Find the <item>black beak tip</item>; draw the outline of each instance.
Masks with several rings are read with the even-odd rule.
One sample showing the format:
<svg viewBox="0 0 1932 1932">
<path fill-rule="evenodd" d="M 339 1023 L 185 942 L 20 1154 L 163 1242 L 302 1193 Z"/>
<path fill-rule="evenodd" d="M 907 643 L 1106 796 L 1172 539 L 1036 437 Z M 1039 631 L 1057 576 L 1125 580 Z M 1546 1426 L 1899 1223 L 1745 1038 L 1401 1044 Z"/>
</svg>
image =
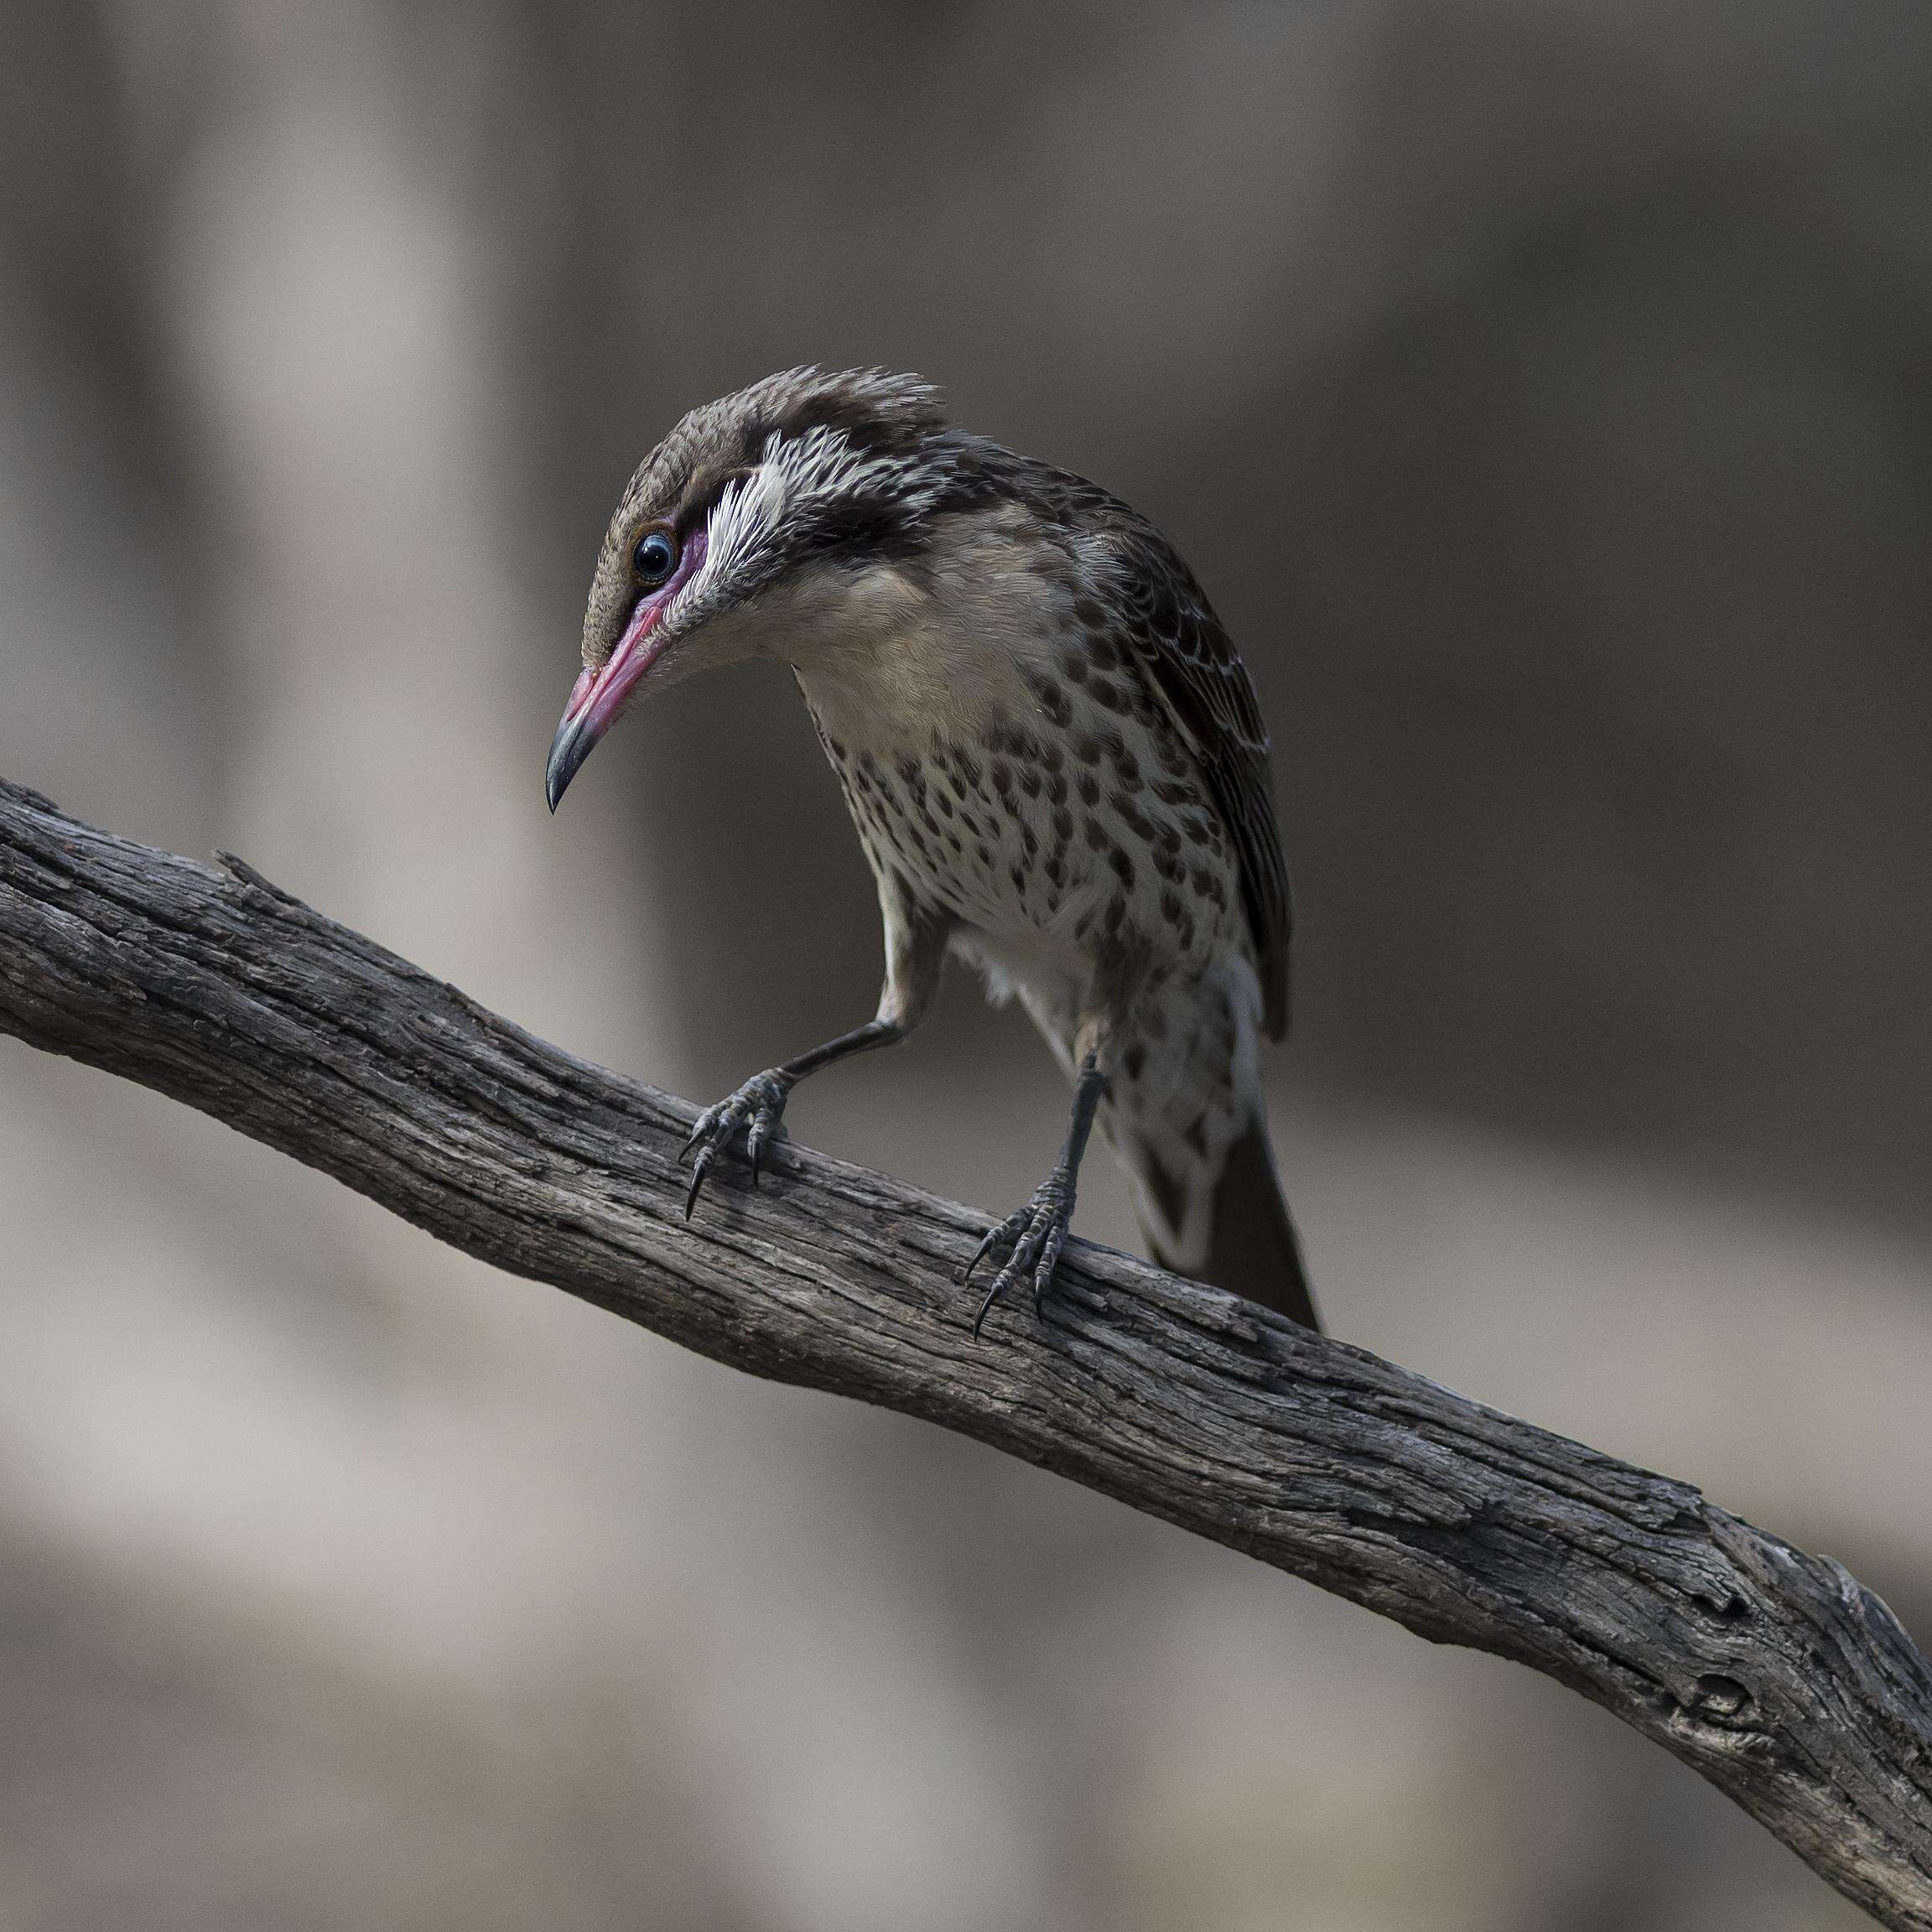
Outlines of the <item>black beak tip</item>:
<svg viewBox="0 0 1932 1932">
<path fill-rule="evenodd" d="M 550 812 L 554 813 L 563 796 L 595 743 L 583 730 L 581 720 L 566 719 L 558 728 L 550 751 L 546 771 L 546 797 Z"/>
</svg>

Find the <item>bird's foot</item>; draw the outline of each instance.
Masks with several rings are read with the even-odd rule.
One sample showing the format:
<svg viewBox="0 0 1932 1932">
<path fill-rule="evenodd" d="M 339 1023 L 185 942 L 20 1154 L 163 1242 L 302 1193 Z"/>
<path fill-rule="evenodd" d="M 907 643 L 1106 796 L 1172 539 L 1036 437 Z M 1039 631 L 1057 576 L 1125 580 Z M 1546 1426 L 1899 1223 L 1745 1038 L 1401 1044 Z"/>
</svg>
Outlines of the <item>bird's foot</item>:
<svg viewBox="0 0 1932 1932">
<path fill-rule="evenodd" d="M 1064 1165 L 1057 1166 L 1025 1207 L 989 1229 L 964 1273 L 963 1283 L 969 1285 L 982 1261 L 999 1250 L 1010 1250 L 979 1307 L 973 1325 L 975 1337 L 993 1304 L 1012 1286 L 1024 1280 L 1031 1288 L 1036 1308 L 1050 1282 L 1071 1223 L 1075 1201 L 1075 1179 L 1072 1171 Z"/>
<path fill-rule="evenodd" d="M 794 1081 L 774 1068 L 752 1077 L 727 1098 L 707 1109 L 699 1119 L 678 1158 L 681 1161 L 695 1156 L 684 1214 L 688 1220 L 703 1185 L 718 1156 L 743 1131 L 754 1184 L 757 1185 L 765 1147 L 781 1128 L 782 1113 Z"/>
</svg>

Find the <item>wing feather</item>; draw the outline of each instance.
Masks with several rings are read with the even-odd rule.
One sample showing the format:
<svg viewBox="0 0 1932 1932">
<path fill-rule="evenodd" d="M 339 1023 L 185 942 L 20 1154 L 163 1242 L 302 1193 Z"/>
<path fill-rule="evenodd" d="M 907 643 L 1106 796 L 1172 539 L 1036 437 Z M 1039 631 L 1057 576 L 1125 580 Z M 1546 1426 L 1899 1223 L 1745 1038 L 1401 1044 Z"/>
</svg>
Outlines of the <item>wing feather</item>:
<svg viewBox="0 0 1932 1932">
<path fill-rule="evenodd" d="M 1169 716 L 1188 745 L 1237 854 L 1244 904 L 1254 946 L 1269 1037 L 1280 1039 L 1287 1030 L 1291 896 L 1274 802 L 1269 740 L 1253 684 L 1231 640 L 1184 562 L 1164 538 L 1130 512 L 1106 532 L 1106 546 L 1114 560 L 1122 634 Z"/>
</svg>

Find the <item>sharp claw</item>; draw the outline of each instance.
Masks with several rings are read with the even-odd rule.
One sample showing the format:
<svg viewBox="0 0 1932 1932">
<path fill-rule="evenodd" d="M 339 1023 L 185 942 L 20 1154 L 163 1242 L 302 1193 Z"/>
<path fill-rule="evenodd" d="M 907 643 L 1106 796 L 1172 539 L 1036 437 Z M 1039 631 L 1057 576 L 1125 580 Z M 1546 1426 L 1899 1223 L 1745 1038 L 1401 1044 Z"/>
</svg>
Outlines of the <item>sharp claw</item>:
<svg viewBox="0 0 1932 1932">
<path fill-rule="evenodd" d="M 981 1303 L 972 1326 L 972 1333 L 974 1339 L 979 1339 L 984 1320 L 999 1293 L 1000 1281 L 996 1278 L 994 1285 L 989 1291 Z"/>
<path fill-rule="evenodd" d="M 1006 1224 L 1000 1222 L 989 1229 L 962 1275 L 962 1286 L 970 1286 L 974 1275 L 985 1258 L 1006 1231 Z"/>
<path fill-rule="evenodd" d="M 1009 1290 L 1022 1271 L 1021 1245 L 1016 1245 L 1013 1254 L 996 1275 L 983 1301 L 974 1321 L 973 1332 L 977 1339 L 984 1319 L 993 1305 Z M 1003 1223 L 1000 1232 L 1006 1231 Z"/>
<path fill-rule="evenodd" d="M 700 1156 L 692 1177 L 684 1208 L 684 1218 L 688 1222 L 691 1218 L 694 1206 L 709 1171 L 711 1150 L 708 1146 Z"/>
<path fill-rule="evenodd" d="M 972 1324 L 972 1334 L 978 1339 L 988 1313 L 996 1301 L 1023 1278 L 1029 1281 L 1037 1308 L 1056 1269 L 1067 1233 L 1072 1206 L 1065 1188 L 1052 1176 L 1026 1208 L 989 1229 L 962 1277 L 962 1285 L 969 1285 L 984 1258 L 1004 1240 L 1012 1243 L 1011 1250 L 981 1302 Z"/>
<path fill-rule="evenodd" d="M 774 1140 L 788 1086 L 771 1074 L 756 1076 L 735 1093 L 703 1111 L 676 1158 L 679 1166 L 695 1159 L 685 1207 L 685 1218 L 689 1220 L 701 1189 L 718 1157 L 741 1132 L 745 1135 L 745 1148 L 755 1187 L 761 1177 L 765 1158 Z"/>
</svg>

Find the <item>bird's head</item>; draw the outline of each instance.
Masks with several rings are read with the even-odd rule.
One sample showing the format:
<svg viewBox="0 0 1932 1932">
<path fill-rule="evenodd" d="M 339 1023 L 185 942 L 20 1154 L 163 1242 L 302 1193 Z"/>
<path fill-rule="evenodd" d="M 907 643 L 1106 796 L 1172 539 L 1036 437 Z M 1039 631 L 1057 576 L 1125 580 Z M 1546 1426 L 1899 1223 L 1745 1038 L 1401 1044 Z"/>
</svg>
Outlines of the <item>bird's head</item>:
<svg viewBox="0 0 1932 1932">
<path fill-rule="evenodd" d="M 546 789 L 552 810 L 594 746 L 641 688 L 661 688 L 699 669 L 757 656 L 791 654 L 804 631 L 823 625 L 868 575 L 910 556 L 948 496 L 969 486 L 932 388 L 917 378 L 872 371 L 828 374 L 802 368 L 772 377 L 688 415 L 637 470 L 610 523 L 591 586 L 583 636 L 583 665 L 550 750 Z"/>
</svg>

